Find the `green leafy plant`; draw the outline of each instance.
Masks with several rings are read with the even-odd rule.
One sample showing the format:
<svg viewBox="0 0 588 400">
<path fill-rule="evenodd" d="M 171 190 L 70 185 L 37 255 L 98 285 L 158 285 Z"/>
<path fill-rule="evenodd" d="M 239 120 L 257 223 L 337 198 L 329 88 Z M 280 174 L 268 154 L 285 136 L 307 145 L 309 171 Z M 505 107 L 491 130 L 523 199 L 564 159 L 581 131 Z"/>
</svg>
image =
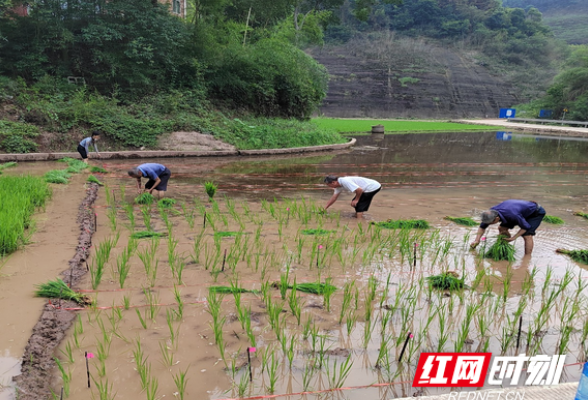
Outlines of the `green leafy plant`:
<svg viewBox="0 0 588 400">
<path fill-rule="evenodd" d="M 467 217 L 455 217 L 447 216 L 443 218 L 445 219 L 454 222 L 457 224 L 471 227 L 475 226 L 479 224 L 471 218 Z"/>
<path fill-rule="evenodd" d="M 1 164 L 0 165 L 0 175 L 2 174 L 2 170 L 16 166 L 18 164 L 15 162 L 9 162 Z"/>
<path fill-rule="evenodd" d="M 162 208 L 169 208 L 173 207 L 176 203 L 176 200 L 174 199 L 168 198 L 164 198 L 158 201 L 158 206 Z"/>
<path fill-rule="evenodd" d="M 573 215 L 584 217 L 582 218 L 588 219 L 588 213 L 585 213 L 581 211 L 577 211 L 573 213 L 575 214 Z"/>
<path fill-rule="evenodd" d="M 209 181 L 204 183 L 204 187 L 205 191 L 209 198 L 209 199 L 213 199 L 214 195 L 216 194 L 217 188 L 217 187 L 213 182 Z"/>
<path fill-rule="evenodd" d="M 434 288 L 444 290 L 456 290 L 463 289 L 465 286 L 463 277 L 460 279 L 457 273 L 449 271 L 451 272 L 444 272 L 438 275 L 430 276 L 426 278 L 430 285 Z"/>
<path fill-rule="evenodd" d="M 71 174 L 66 171 L 67 170 L 51 170 L 46 173 L 45 172 L 44 178 L 45 182 L 49 183 L 62 184 L 66 184 L 68 183 L 70 178 L 71 178 Z"/>
<path fill-rule="evenodd" d="M 131 236 L 132 239 L 139 239 L 156 238 L 160 238 L 166 235 L 165 233 L 156 232 L 152 231 L 137 231 L 139 232 L 134 232 Z"/>
<path fill-rule="evenodd" d="M 97 166 L 91 166 L 90 168 L 90 172 L 93 173 L 107 173 L 107 169 L 106 171 L 104 168 Z"/>
</svg>

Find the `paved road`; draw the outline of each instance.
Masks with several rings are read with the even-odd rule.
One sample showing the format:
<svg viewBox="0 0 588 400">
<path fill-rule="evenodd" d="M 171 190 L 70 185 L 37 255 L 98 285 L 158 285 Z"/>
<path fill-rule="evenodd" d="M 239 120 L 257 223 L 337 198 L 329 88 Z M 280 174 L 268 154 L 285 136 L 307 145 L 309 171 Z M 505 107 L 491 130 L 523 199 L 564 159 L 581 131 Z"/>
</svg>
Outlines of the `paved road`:
<svg viewBox="0 0 588 400">
<path fill-rule="evenodd" d="M 575 137 L 588 137 L 588 128 L 573 127 L 565 126 L 551 125 L 531 124 L 515 122 L 509 122 L 504 119 L 485 119 L 467 120 L 462 120 L 451 121 L 456 122 L 481 125 L 487 125 L 507 128 L 507 130 L 515 130 L 519 131 L 532 132 L 537 134 L 574 136 Z"/>
<path fill-rule="evenodd" d="M 442 395 L 418 397 L 418 399 L 435 400 L 524 400 L 574 400 L 578 384 L 576 383 L 567 383 L 549 387 L 531 387 L 511 389 L 498 389 L 484 390 L 473 392 L 462 392 L 461 396 L 455 395 Z M 414 397 L 404 398 L 404 400 L 414 399 Z"/>
</svg>

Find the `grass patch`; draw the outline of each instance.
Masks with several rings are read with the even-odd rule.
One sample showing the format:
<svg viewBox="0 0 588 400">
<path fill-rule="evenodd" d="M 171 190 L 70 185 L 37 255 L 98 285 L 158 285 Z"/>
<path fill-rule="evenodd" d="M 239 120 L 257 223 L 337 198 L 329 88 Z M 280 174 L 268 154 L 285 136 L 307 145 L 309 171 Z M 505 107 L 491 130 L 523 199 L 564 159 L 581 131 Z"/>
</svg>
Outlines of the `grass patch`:
<svg viewBox="0 0 588 400">
<path fill-rule="evenodd" d="M 543 220 L 544 222 L 552 224 L 561 225 L 565 223 L 564 220 L 558 217 L 549 215 L 546 215 Z"/>
<path fill-rule="evenodd" d="M 164 236 L 166 234 L 152 231 L 137 231 L 139 232 L 134 232 L 131 236 L 132 239 L 137 239 L 156 238 L 160 238 Z"/>
<path fill-rule="evenodd" d="M 453 272 L 444 272 L 438 275 L 432 276 L 426 278 L 430 285 L 434 288 L 444 290 L 457 290 L 465 288 L 464 279 L 462 278 L 460 279 L 457 273 Z"/>
<path fill-rule="evenodd" d="M 430 228 L 429 223 L 425 220 L 389 220 L 375 223 L 372 223 L 379 227 L 386 229 L 426 229 Z"/>
<path fill-rule="evenodd" d="M 2 170 L 16 166 L 18 164 L 15 162 L 6 162 L 8 163 L 0 164 L 0 175 L 2 174 Z"/>
<path fill-rule="evenodd" d="M 49 183 L 62 184 L 66 184 L 68 183 L 70 178 L 71 178 L 71 174 L 65 170 L 51 170 L 46 173 L 45 172 L 44 178 L 45 182 Z"/>
<path fill-rule="evenodd" d="M 154 202 L 155 200 L 154 196 L 149 193 L 143 193 L 134 199 L 135 203 L 140 204 L 150 204 Z"/>
<path fill-rule="evenodd" d="M 104 186 L 102 182 L 101 182 L 93 175 L 89 175 L 88 179 L 87 177 L 87 182 L 91 183 L 95 183 L 99 185 L 100 186 Z"/>
<path fill-rule="evenodd" d="M 323 235 L 330 234 L 334 232 L 333 230 L 315 229 L 305 229 L 301 231 L 302 234 L 307 235 Z"/>
<path fill-rule="evenodd" d="M 556 252 L 558 253 L 567 255 L 575 261 L 585 264 L 588 264 L 588 250 L 575 250 L 557 249 Z"/>
<path fill-rule="evenodd" d="M 496 131 L 497 127 L 481 125 L 474 125 L 446 122 L 412 121 L 373 120 L 321 118 L 311 120 L 320 127 L 327 129 L 333 129 L 340 133 L 363 132 L 371 132 L 371 126 L 380 124 L 384 126 L 386 133 L 428 132 L 448 132 L 471 131 Z"/>
<path fill-rule="evenodd" d="M 460 225 L 471 227 L 478 225 L 478 223 L 471 218 L 467 217 L 455 217 L 447 216 L 443 218 L 447 220 L 448 220 Z"/>
<path fill-rule="evenodd" d="M 58 278 L 54 281 L 50 281 L 46 283 L 37 286 L 38 288 L 35 293 L 35 297 L 40 297 L 58 299 L 71 300 L 76 302 L 81 305 L 85 305 L 92 304 L 92 300 L 88 297 L 74 291 L 70 288 L 67 285 L 64 281 Z"/>
<path fill-rule="evenodd" d="M 48 185 L 39 177 L 23 176 L 7 176 L 0 178 L 0 256 L 14 252 L 20 246 L 28 242 L 28 236 L 27 231 L 31 224 L 31 218 L 36 209 L 45 205 L 46 200 L 50 197 L 51 191 Z"/>
<path fill-rule="evenodd" d="M 93 173 L 107 173 L 107 172 L 104 168 L 97 166 L 91 166 L 90 168 L 90 172 Z"/>
<path fill-rule="evenodd" d="M 515 246 L 504 240 L 505 236 L 499 235 L 495 243 L 488 249 L 484 255 L 485 258 L 490 258 L 496 261 L 509 261 L 511 262 L 515 260 L 514 254 L 515 254 Z"/>
<path fill-rule="evenodd" d="M 168 198 L 164 198 L 158 201 L 158 206 L 162 208 L 169 208 L 173 207 L 176 203 L 176 200 L 174 199 Z"/>
</svg>

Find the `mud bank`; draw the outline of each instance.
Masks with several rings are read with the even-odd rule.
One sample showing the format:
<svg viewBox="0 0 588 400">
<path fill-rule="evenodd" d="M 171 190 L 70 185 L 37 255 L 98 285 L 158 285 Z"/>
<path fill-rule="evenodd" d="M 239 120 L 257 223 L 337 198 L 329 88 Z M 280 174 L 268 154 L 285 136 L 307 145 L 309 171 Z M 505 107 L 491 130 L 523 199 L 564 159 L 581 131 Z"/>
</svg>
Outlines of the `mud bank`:
<svg viewBox="0 0 588 400">
<path fill-rule="evenodd" d="M 75 317 L 75 312 L 65 310 L 64 308 L 76 306 L 74 302 L 62 301 L 55 303 L 48 302 L 44 307 L 42 314 L 34 328 L 28 342 L 22 359 L 21 374 L 13 378 L 17 385 L 17 399 L 22 400 L 33 400 L 46 399 L 51 396 L 50 384 L 55 363 L 53 358 L 55 350 L 65 336 Z M 69 262 L 70 268 L 62 273 L 64 281 L 71 285 L 75 285 L 87 271 L 85 261 L 89 257 L 92 235 L 95 231 L 94 220 L 94 213 L 92 207 L 97 197 L 98 184 L 90 184 L 87 190 L 87 194 L 78 210 L 78 220 L 80 231 L 75 255 Z"/>
<path fill-rule="evenodd" d="M 166 158 L 212 157 L 241 156 L 276 155 L 306 153 L 341 150 L 349 148 L 356 144 L 356 139 L 351 139 L 349 142 L 341 144 L 314 146 L 279 149 L 244 150 L 224 151 L 127 151 L 91 153 L 90 158 L 99 160 L 122 159 Z M 39 153 L 17 154 L 0 154 L 0 162 L 19 161 L 49 161 L 58 160 L 65 157 L 80 158 L 80 155 L 76 152 L 62 152 L 58 153 Z"/>
</svg>

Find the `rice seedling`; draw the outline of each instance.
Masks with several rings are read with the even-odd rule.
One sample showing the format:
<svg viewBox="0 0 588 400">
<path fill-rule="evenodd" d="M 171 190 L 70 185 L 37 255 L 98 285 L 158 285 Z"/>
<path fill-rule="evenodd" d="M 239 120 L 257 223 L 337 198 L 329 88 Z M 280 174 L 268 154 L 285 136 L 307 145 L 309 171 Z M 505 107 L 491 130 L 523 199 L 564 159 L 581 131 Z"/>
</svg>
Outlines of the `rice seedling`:
<svg viewBox="0 0 588 400">
<path fill-rule="evenodd" d="M 177 349 L 177 342 L 179 338 L 180 325 L 177 326 L 177 328 L 174 328 L 174 312 L 170 309 L 166 310 L 166 319 L 168 327 L 170 334 L 170 341 L 172 346 Z"/>
<path fill-rule="evenodd" d="M 301 319 L 302 305 L 298 296 L 297 297 L 296 288 L 296 279 L 294 279 L 294 283 L 293 284 L 292 289 L 288 298 L 288 302 L 290 309 L 292 313 L 295 317 L 297 321 L 297 324 L 300 325 Z"/>
<path fill-rule="evenodd" d="M 586 219 L 588 219 L 588 213 L 585 213 L 581 211 L 577 211 L 573 213 L 573 215 L 578 216 L 580 216 Z"/>
<path fill-rule="evenodd" d="M 129 261 L 133 251 L 130 243 L 121 253 L 117 258 L 117 273 L 118 275 L 120 288 L 122 289 L 127 278 L 130 270 L 130 266 Z"/>
<path fill-rule="evenodd" d="M 267 369 L 269 380 L 269 384 L 266 388 L 269 393 L 272 394 L 275 392 L 275 386 L 277 382 L 278 378 L 277 372 L 279 364 L 279 359 L 278 361 L 275 357 L 275 353 L 271 353 L 271 361 L 268 366 L 267 364 Z"/>
<path fill-rule="evenodd" d="M 324 307 L 326 308 L 327 312 L 331 312 L 330 311 L 331 298 L 334 293 L 336 289 L 336 287 L 330 284 L 332 280 L 332 278 L 327 278 L 325 281 L 325 285 L 323 291 Z"/>
<path fill-rule="evenodd" d="M 165 345 L 164 343 L 160 342 L 159 341 L 160 352 L 161 350 L 163 364 L 167 367 L 171 367 L 173 365 L 174 361 L 174 355 L 170 348 Z"/>
<path fill-rule="evenodd" d="M 478 225 L 478 223 L 471 218 L 467 217 L 455 217 L 447 216 L 443 218 L 447 220 L 448 220 L 460 225 L 471 227 Z"/>
<path fill-rule="evenodd" d="M 152 376 L 149 382 L 145 388 L 145 392 L 146 394 L 147 400 L 154 400 L 157 398 L 158 384 L 158 379 Z"/>
<path fill-rule="evenodd" d="M 185 393 L 187 385 L 187 381 L 188 381 L 186 377 L 188 371 L 188 367 L 187 369 L 183 371 L 179 370 L 178 374 L 172 374 L 177 391 L 177 396 L 180 400 L 184 400 Z"/>
<path fill-rule="evenodd" d="M 217 187 L 213 182 L 209 181 L 204 183 L 204 187 L 205 191 L 209 198 L 209 201 L 213 201 L 212 200 L 217 191 Z"/>
<path fill-rule="evenodd" d="M 127 296 L 123 296 L 123 307 L 125 310 L 129 310 L 130 306 L 130 298 Z"/>
<path fill-rule="evenodd" d="M 578 262 L 585 264 L 588 264 L 588 250 L 573 250 L 561 249 L 557 249 L 556 252 L 558 253 L 567 255 L 575 261 Z"/>
<path fill-rule="evenodd" d="M 93 175 L 89 175 L 87 179 L 87 182 L 90 183 L 94 183 L 99 185 L 100 186 L 104 186 L 104 184 Z"/>
<path fill-rule="evenodd" d="M 326 292 L 332 295 L 332 293 L 338 289 L 336 287 L 327 282 L 323 283 L 317 282 L 315 283 L 297 283 L 296 287 L 297 291 L 306 293 L 322 295 Z M 271 285 L 278 288 L 280 283 L 275 283 Z M 289 285 L 288 288 L 291 289 L 293 285 Z"/>
<path fill-rule="evenodd" d="M 209 292 L 213 293 L 224 294 L 247 293 L 256 293 L 258 292 L 254 290 L 250 290 L 239 287 L 220 286 L 211 286 L 208 288 Z"/>
<path fill-rule="evenodd" d="M 497 238 L 495 243 L 484 253 L 484 257 L 493 259 L 495 261 L 501 261 L 503 260 L 511 262 L 515 260 L 515 249 L 513 245 L 503 239 L 506 238 L 500 234 Z"/>
<path fill-rule="evenodd" d="M 340 363 L 338 368 L 337 362 L 335 359 L 332 372 L 330 368 L 327 369 L 327 376 L 329 383 L 330 381 L 331 388 L 338 388 L 342 387 L 350 372 L 353 365 L 353 361 L 351 361 L 351 354 L 344 361 Z"/>
<path fill-rule="evenodd" d="M 309 391 L 312 389 L 311 388 L 310 384 L 314 376 L 316 369 L 314 364 L 314 360 L 304 365 L 305 366 L 303 372 L 302 379 L 303 377 L 303 391 Z"/>
<path fill-rule="evenodd" d="M 549 215 L 545 215 L 543 219 L 543 223 L 544 222 L 552 224 L 561 225 L 565 223 L 564 220 L 559 217 Z"/>
<path fill-rule="evenodd" d="M 5 162 L 7 163 L 0 164 L 0 174 L 2 174 L 2 170 L 9 168 L 14 167 L 17 165 L 17 162 Z"/>
<path fill-rule="evenodd" d="M 158 207 L 166 209 L 168 208 L 172 208 L 176 203 L 176 201 L 175 199 L 167 198 L 163 198 L 157 202 L 158 206 Z"/>
<path fill-rule="evenodd" d="M 159 306 L 158 305 L 159 301 L 158 297 L 154 291 L 149 288 L 143 288 L 142 290 L 145 296 L 148 305 L 148 309 L 145 311 L 148 311 L 150 319 L 155 322 L 155 319 L 159 310 Z"/>
<path fill-rule="evenodd" d="M 147 205 L 151 205 L 155 200 L 154 196 L 152 194 L 148 193 L 143 193 L 138 196 L 134 200 L 136 204 Z"/>
<path fill-rule="evenodd" d="M 300 232 L 304 235 L 315 235 L 313 236 L 320 235 L 325 235 L 330 234 L 336 232 L 332 230 L 318 229 L 305 229 Z"/>
<path fill-rule="evenodd" d="M 142 316 L 140 311 L 138 310 L 140 309 L 135 309 L 137 315 L 139 319 L 140 323 L 143 328 L 143 329 L 147 329 L 147 316 Z M 147 310 L 145 310 L 145 315 L 147 312 Z"/>
<path fill-rule="evenodd" d="M 71 300 L 81 305 L 88 305 L 92 304 L 92 300 L 87 296 L 81 294 L 74 291 L 61 279 L 57 278 L 55 281 L 51 281 L 38 285 L 34 295 L 37 297 L 41 297 L 57 299 Z"/>
<path fill-rule="evenodd" d="M 458 274 L 452 270 L 448 272 L 444 272 L 440 274 L 433 276 L 427 277 L 426 279 L 429 283 L 431 287 L 438 289 L 445 290 L 456 290 L 463 289 L 465 286 L 463 277 L 460 279 Z"/>
<path fill-rule="evenodd" d="M 178 289 L 176 285 L 174 283 L 174 290 L 173 288 L 174 298 L 178 306 L 178 308 L 176 312 L 176 315 L 177 319 L 181 321 L 183 317 L 183 314 L 184 304 L 181 297 L 181 293 Z"/>
<path fill-rule="evenodd" d="M 92 379 L 98 391 L 99 399 L 102 400 L 114 400 L 116 396 L 116 393 L 112 394 L 113 388 L 113 384 L 109 384 L 107 379 L 105 382 L 95 380 L 92 376 Z"/>
<path fill-rule="evenodd" d="M 130 237 L 133 239 L 141 239 L 156 238 L 160 238 L 166 235 L 163 233 L 151 231 L 137 231 L 139 232 L 134 232 Z"/>
<path fill-rule="evenodd" d="M 146 230 L 147 231 L 152 231 L 151 220 L 152 216 L 151 215 L 151 207 L 149 204 L 145 204 L 140 207 L 140 208 Z"/>
<path fill-rule="evenodd" d="M 125 211 L 127 218 L 129 222 L 128 227 L 131 232 L 133 232 L 135 228 L 135 221 L 134 208 L 132 203 L 125 203 L 124 205 L 123 203 L 123 208 Z"/>
<path fill-rule="evenodd" d="M 431 227 L 428 222 L 424 220 L 394 220 L 390 219 L 382 222 L 372 223 L 378 227 L 386 229 L 427 229 Z"/>
<path fill-rule="evenodd" d="M 66 157 L 59 160 L 57 161 L 60 162 L 65 162 L 68 166 L 67 171 L 70 173 L 78 173 L 88 168 L 88 164 L 87 164 L 80 160 L 71 158 L 70 157 Z"/>
<path fill-rule="evenodd" d="M 104 168 L 97 166 L 91 166 L 90 168 L 90 172 L 93 173 L 107 173 L 107 169 L 106 171 Z"/>
</svg>

